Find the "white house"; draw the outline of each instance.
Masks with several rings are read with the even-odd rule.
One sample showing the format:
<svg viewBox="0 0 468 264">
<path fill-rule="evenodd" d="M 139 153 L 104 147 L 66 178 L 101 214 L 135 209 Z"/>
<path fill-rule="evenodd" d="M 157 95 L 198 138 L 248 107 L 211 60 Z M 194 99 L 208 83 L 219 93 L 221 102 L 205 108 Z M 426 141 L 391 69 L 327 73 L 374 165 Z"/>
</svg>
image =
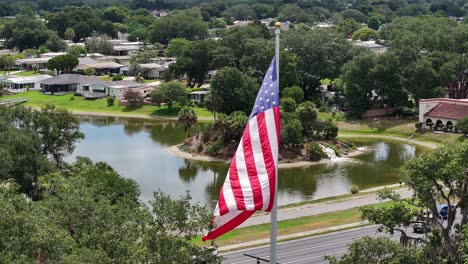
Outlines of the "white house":
<svg viewBox="0 0 468 264">
<path fill-rule="evenodd" d="M 189 93 L 189 98 L 191 102 L 194 102 L 199 104 L 204 102 L 203 101 L 206 95 L 210 93 L 210 91 L 196 91 Z"/>
<path fill-rule="evenodd" d="M 432 99 L 421 99 L 419 102 L 419 121 L 427 128 L 431 126 L 431 124 L 440 127 L 446 126 L 447 127 L 451 126 L 455 126 L 458 120 L 468 117 L 468 99 L 460 99 L 438 98 L 434 98 Z"/>
<path fill-rule="evenodd" d="M 107 96 L 114 97 L 120 100 L 121 99 L 123 98 L 124 92 L 128 89 L 134 89 L 143 90 L 148 87 L 144 84 L 133 81 L 125 80 L 121 81 L 109 82 L 106 84 L 107 88 L 106 92 Z"/>
<path fill-rule="evenodd" d="M 146 64 L 141 64 L 139 65 L 142 70 L 144 78 L 153 79 L 158 77 L 162 74 L 161 73 L 167 68 L 157 63 L 148 63 Z"/>
<path fill-rule="evenodd" d="M 16 64 L 20 69 L 25 70 L 33 70 L 34 66 L 35 65 L 36 65 L 38 69 L 47 69 L 47 62 L 52 58 L 50 57 L 46 57 L 42 58 L 30 58 L 20 59 L 16 60 Z"/>
<path fill-rule="evenodd" d="M 369 49 L 376 54 L 380 54 L 385 52 L 386 50 L 386 48 L 385 47 L 381 45 L 376 43 L 376 42 L 372 40 L 370 41 L 356 41 L 352 43 L 355 46 L 367 48 Z"/>
<path fill-rule="evenodd" d="M 41 81 L 51 78 L 53 76 L 47 75 L 25 76 L 5 75 L 4 76 L 0 76 L 0 83 L 2 83 L 8 91 L 13 92 L 21 92 L 29 90 L 39 90 Z"/>
</svg>

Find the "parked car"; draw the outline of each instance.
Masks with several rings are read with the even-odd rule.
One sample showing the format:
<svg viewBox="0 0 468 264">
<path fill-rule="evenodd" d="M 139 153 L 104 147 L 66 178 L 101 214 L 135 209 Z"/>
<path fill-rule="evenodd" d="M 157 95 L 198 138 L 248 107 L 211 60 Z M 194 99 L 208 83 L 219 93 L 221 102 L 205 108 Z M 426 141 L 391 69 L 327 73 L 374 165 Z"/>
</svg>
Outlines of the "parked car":
<svg viewBox="0 0 468 264">
<path fill-rule="evenodd" d="M 434 221 L 434 219 L 433 214 L 427 211 L 426 212 L 422 217 L 415 218 L 417 219 L 414 220 L 418 222 L 411 225 L 415 233 L 425 233 L 430 232 Z M 438 221 L 442 221 L 442 218 L 439 218 Z"/>
<path fill-rule="evenodd" d="M 447 219 L 448 217 L 448 205 L 446 204 L 441 204 L 437 206 L 438 211 L 440 216 L 444 219 Z M 451 205 L 452 209 L 454 210 L 456 209 L 456 205 Z"/>
</svg>

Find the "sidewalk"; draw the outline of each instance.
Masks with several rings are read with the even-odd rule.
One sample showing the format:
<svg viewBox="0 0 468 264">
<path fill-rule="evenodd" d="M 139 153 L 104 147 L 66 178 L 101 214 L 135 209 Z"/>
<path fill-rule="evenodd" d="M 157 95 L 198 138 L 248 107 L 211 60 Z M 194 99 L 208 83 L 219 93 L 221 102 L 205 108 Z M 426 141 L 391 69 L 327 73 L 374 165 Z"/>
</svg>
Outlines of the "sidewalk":
<svg viewBox="0 0 468 264">
<path fill-rule="evenodd" d="M 309 204 L 291 208 L 279 209 L 278 212 L 278 221 L 282 221 L 292 219 L 334 212 L 378 203 L 382 202 L 378 198 L 378 194 L 373 193 L 368 195 L 352 197 L 345 200 L 338 200 L 340 201 L 333 200 L 321 203 Z M 239 228 L 255 225 L 266 224 L 270 223 L 270 214 L 265 214 L 263 215 L 258 215 L 250 218 L 238 227 Z M 401 195 L 402 198 L 407 198 L 411 196 L 413 192 L 405 188 L 403 188 L 396 191 Z M 375 189 L 370 190 L 375 192 Z"/>
</svg>

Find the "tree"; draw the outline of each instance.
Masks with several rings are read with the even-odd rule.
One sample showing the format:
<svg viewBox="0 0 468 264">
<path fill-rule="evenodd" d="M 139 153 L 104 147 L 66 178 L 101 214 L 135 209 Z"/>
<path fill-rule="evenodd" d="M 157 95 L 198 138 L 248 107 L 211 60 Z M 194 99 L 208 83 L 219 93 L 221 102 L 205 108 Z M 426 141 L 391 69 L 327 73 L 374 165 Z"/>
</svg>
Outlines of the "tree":
<svg viewBox="0 0 468 264">
<path fill-rule="evenodd" d="M 227 12 L 236 20 L 250 20 L 256 18 L 256 14 L 254 10 L 250 5 L 244 4 L 239 4 L 232 6 Z"/>
<path fill-rule="evenodd" d="M 33 110 L 22 107 L 8 108 L 4 107 L 0 107 L 0 134 L 2 134 L 0 142 L 2 153 L 2 167 L 0 174 L 0 179 L 4 179 L 13 178 L 21 186 L 21 190 L 36 197 L 37 193 L 37 182 L 40 175 L 53 171 L 54 166 L 63 167 L 63 160 L 65 156 L 71 154 L 75 148 L 74 144 L 85 136 L 79 130 L 78 120 L 68 111 L 61 109 L 56 109 L 53 105 L 48 105 L 39 110 Z"/>
<path fill-rule="evenodd" d="M 166 55 L 170 57 L 181 57 L 187 49 L 190 49 L 191 47 L 192 42 L 183 38 L 174 38 L 169 41 L 168 46 L 166 50 Z"/>
<path fill-rule="evenodd" d="M 363 41 L 374 40 L 378 40 L 379 36 L 378 32 L 372 29 L 367 27 L 364 27 L 359 29 L 355 32 L 354 32 L 352 36 L 353 40 L 359 40 Z"/>
<path fill-rule="evenodd" d="M 311 131 L 311 128 L 315 121 L 317 117 L 317 111 L 314 107 L 313 103 L 309 101 L 305 101 L 305 102 L 300 104 L 296 109 L 296 113 L 298 118 L 300 121 L 303 128 L 303 132 L 305 133 L 305 136 L 308 136 Z"/>
<path fill-rule="evenodd" d="M 457 130 L 461 130 L 463 134 L 468 135 L 468 117 L 466 117 L 462 119 L 458 121 L 459 122 L 455 125 L 455 129 Z"/>
<path fill-rule="evenodd" d="M 211 93 L 210 93 L 206 95 L 204 99 L 204 107 L 209 111 L 213 113 L 214 120 L 215 118 L 216 120 L 216 113 L 220 111 L 221 111 L 221 107 L 222 103 L 220 98 L 218 97 L 213 97 Z"/>
<path fill-rule="evenodd" d="M 296 23 L 307 23 L 312 22 L 312 17 L 296 4 L 287 4 L 285 5 L 284 5 L 279 8 L 278 17 L 278 21 L 288 21 Z"/>
<path fill-rule="evenodd" d="M 178 117 L 178 122 L 184 127 L 184 131 L 186 132 L 188 137 L 190 137 L 190 129 L 192 126 L 192 125 L 196 124 L 197 120 L 197 116 L 193 109 L 192 109 L 188 107 L 183 107 L 179 110 Z"/>
<path fill-rule="evenodd" d="M 115 7 L 109 7 L 105 9 L 102 15 L 102 18 L 106 20 L 108 20 L 114 23 L 122 23 L 126 17 L 127 15 L 125 11 L 122 8 L 113 6 Z"/>
<path fill-rule="evenodd" d="M 286 112 L 295 112 L 297 105 L 295 99 L 288 97 L 284 97 L 282 98 L 281 99 L 281 109 L 285 111 Z"/>
<path fill-rule="evenodd" d="M 304 98 L 304 94 L 303 89 L 297 86 L 291 86 L 293 87 L 285 88 L 282 92 L 282 96 L 285 97 L 293 98 L 297 104 L 301 103 Z"/>
<path fill-rule="evenodd" d="M 75 32 L 74 32 L 73 28 L 66 28 L 66 29 L 64 33 L 65 40 L 66 38 L 68 41 L 72 41 L 73 40 L 75 36 Z"/>
<path fill-rule="evenodd" d="M 125 90 L 123 96 L 123 100 L 126 100 L 129 104 L 129 106 L 134 107 L 140 107 L 143 101 L 143 97 L 141 93 L 137 90 L 129 88 Z"/>
<path fill-rule="evenodd" d="M 70 72 L 79 64 L 78 58 L 75 56 L 71 54 L 63 54 L 65 55 L 60 55 L 50 59 L 47 63 L 47 68 L 51 70 L 56 70 L 58 74 L 59 73 Z"/>
<path fill-rule="evenodd" d="M 156 21 L 150 26 L 149 31 L 149 39 L 151 43 L 159 42 L 157 43 L 167 44 L 171 39 L 176 38 L 184 38 L 188 40 L 192 40 L 203 39 L 208 35 L 208 28 L 207 24 L 203 21 L 199 12 L 186 10 L 187 11 L 180 11 L 172 15 L 167 16 Z"/>
<path fill-rule="evenodd" d="M 255 98 L 256 92 L 258 88 L 255 81 L 243 75 L 237 68 L 229 67 L 225 67 L 220 70 L 217 73 L 211 81 L 211 92 L 213 97 L 221 103 L 221 112 L 229 114 L 235 111 L 240 110 L 246 112 L 250 112 Z"/>
<path fill-rule="evenodd" d="M 341 33 L 346 37 L 351 36 L 354 32 L 358 30 L 362 27 L 359 23 L 352 19 L 347 19 L 340 21 L 337 27 L 337 31 Z"/>
<path fill-rule="evenodd" d="M 376 30 L 378 30 L 380 26 L 381 22 L 378 17 L 373 16 L 369 18 L 367 22 L 369 28 Z"/>
<path fill-rule="evenodd" d="M 158 104 L 165 103 L 171 110 L 174 103 L 178 103 L 181 105 L 185 105 L 188 99 L 185 91 L 185 87 L 182 83 L 175 81 L 170 81 L 172 82 L 163 83 L 156 89 L 151 93 L 151 97 L 153 102 Z"/>
<path fill-rule="evenodd" d="M 85 74 L 89 76 L 92 75 L 96 74 L 95 73 L 95 69 L 93 68 L 86 68 L 84 71 Z"/>
<path fill-rule="evenodd" d="M 67 53 L 71 54 L 77 57 L 81 57 L 81 56 L 86 54 L 87 52 L 85 47 L 77 45 L 76 45 L 69 48 L 68 47 Z"/>
<path fill-rule="evenodd" d="M 49 36 L 49 38 L 45 44 L 45 47 L 51 51 L 54 52 L 65 51 L 68 47 L 67 43 L 60 38 L 56 33 L 51 33 Z"/>
<path fill-rule="evenodd" d="M 303 128 L 299 119 L 298 119 L 296 114 L 292 113 L 282 113 L 281 123 L 281 144 L 285 146 L 296 146 L 303 143 Z"/>
<path fill-rule="evenodd" d="M 318 29 L 305 32 L 290 31 L 286 33 L 283 39 L 285 48 L 290 53 L 297 54 L 297 72 L 301 79 L 299 84 L 304 90 L 305 98 L 309 98 L 319 92 L 320 80 L 327 78 L 332 80 L 338 77 L 341 72 L 341 67 L 351 58 L 350 49 L 350 45 L 347 41 L 337 34 L 330 30 L 325 30 Z"/>
<path fill-rule="evenodd" d="M 401 235 L 400 241 L 403 246 L 407 246 L 416 241 L 422 244 L 431 263 L 462 263 L 462 256 L 459 247 L 466 241 L 461 241 L 461 230 L 465 229 L 468 222 L 468 177 L 466 168 L 468 168 L 468 141 L 464 141 L 448 144 L 407 161 L 402 170 L 402 179 L 414 193 L 413 199 L 403 199 L 397 194 L 389 190 L 384 191 L 379 195 L 383 199 L 388 198 L 394 201 L 393 205 L 385 208 L 369 207 L 361 209 L 364 218 L 374 223 L 383 225 L 385 231 L 392 233 L 398 231 Z M 404 228 L 415 222 L 421 222 L 426 209 L 434 216 L 432 221 L 426 221 L 426 224 L 432 226 L 431 231 L 426 238 L 414 237 L 407 233 Z M 437 220 L 440 216 L 437 204 L 448 204 L 447 221 L 442 222 Z M 459 209 L 462 217 L 460 224 L 455 222 L 455 216 Z"/>
<path fill-rule="evenodd" d="M 107 36 L 101 35 L 93 35 L 91 38 L 87 39 L 85 44 L 89 53 L 100 53 L 106 55 L 112 55 L 113 51 L 113 45 L 109 38 Z"/>
<path fill-rule="evenodd" d="M 4 55 L 1 55 L 0 58 L 0 65 L 4 71 L 5 69 L 9 75 L 11 67 L 15 65 L 16 61 L 14 57 L 12 55 L 8 54 Z"/>
<path fill-rule="evenodd" d="M 365 23 L 366 21 L 366 15 L 364 15 L 361 11 L 354 9 L 346 9 L 340 13 L 343 18 L 346 19 L 352 19 L 360 23 Z"/>
<path fill-rule="evenodd" d="M 101 162 L 93 163 L 87 158 L 79 158 L 75 164 L 71 164 L 67 173 L 56 173 L 42 177 L 40 183 L 41 201 L 32 201 L 17 193 L 17 187 L 14 183 L 2 181 L 0 185 L 0 212 L 3 216 L 0 220 L 0 230 L 2 234 L 0 241 L 0 261 L 8 263 L 20 260 L 26 263 L 46 262 L 59 263 L 76 263 L 80 262 L 95 263 L 125 262 L 176 263 L 193 263 L 194 256 L 204 259 L 209 263 L 220 263 L 220 258 L 209 251 L 195 245 L 191 241 L 200 233 L 205 232 L 211 220 L 211 215 L 206 208 L 193 203 L 189 194 L 174 200 L 159 191 L 154 193 L 154 199 L 146 206 L 138 198 L 140 193 L 137 184 L 132 180 L 121 177 L 108 164 Z M 16 230 L 23 230 L 19 234 Z"/>
<path fill-rule="evenodd" d="M 346 254 L 338 260 L 335 256 L 327 256 L 326 258 L 330 264 L 344 264 L 365 263 L 372 264 L 407 263 L 421 264 L 428 263 L 424 256 L 423 251 L 416 247 L 409 248 L 402 245 L 387 238 L 378 238 L 364 237 L 353 242 L 349 246 L 349 253 Z"/>
</svg>

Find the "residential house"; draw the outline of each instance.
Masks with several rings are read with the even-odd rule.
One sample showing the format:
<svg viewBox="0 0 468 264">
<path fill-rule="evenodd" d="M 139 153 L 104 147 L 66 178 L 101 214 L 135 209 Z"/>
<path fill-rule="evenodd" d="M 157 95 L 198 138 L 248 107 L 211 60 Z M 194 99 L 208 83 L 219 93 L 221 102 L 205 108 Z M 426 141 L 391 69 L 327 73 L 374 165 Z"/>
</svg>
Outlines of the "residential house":
<svg viewBox="0 0 468 264">
<path fill-rule="evenodd" d="M 356 41 L 352 43 L 355 46 L 367 48 L 369 49 L 376 54 L 380 54 L 385 52 L 386 51 L 386 47 L 376 43 L 376 42 L 372 40 L 370 41 Z"/>
<path fill-rule="evenodd" d="M 111 97 L 114 97 L 120 100 L 122 99 L 126 90 L 130 89 L 135 90 L 140 92 L 143 97 L 145 97 L 149 95 L 154 89 L 153 87 L 140 83 L 133 81 L 128 80 L 124 80 L 122 81 L 108 82 L 107 85 L 107 95 Z"/>
<path fill-rule="evenodd" d="M 113 47 L 113 55 L 120 56 L 130 56 L 136 54 L 137 51 L 141 50 L 142 46 L 138 45 L 124 45 L 120 44 L 122 45 L 117 45 Z"/>
<path fill-rule="evenodd" d="M 20 59 L 16 60 L 16 64 L 18 68 L 22 70 L 26 70 L 30 71 L 34 69 L 35 66 L 37 66 L 37 69 L 47 69 L 47 62 L 52 58 L 50 57 L 45 57 L 43 58 L 30 58 Z"/>
<path fill-rule="evenodd" d="M 421 99 L 419 102 L 419 122 L 423 123 L 424 127 L 428 128 L 433 126 L 442 127 L 444 126 L 448 128 L 451 126 L 455 126 L 457 122 L 465 117 L 468 117 L 468 99 L 460 99 L 438 98 L 434 98 L 432 99 Z"/>
<path fill-rule="evenodd" d="M 4 76 L 0 76 L 0 83 L 9 91 L 15 93 L 21 92 L 29 90 L 39 90 L 40 88 L 40 82 L 50 78 L 53 76 L 47 75 L 24 76 L 6 75 L 2 75 Z"/>
<path fill-rule="evenodd" d="M 143 77 L 148 79 L 152 79 L 160 77 L 162 72 L 168 68 L 156 63 L 148 63 L 146 64 L 141 64 L 139 65 L 142 71 L 143 75 Z"/>
<path fill-rule="evenodd" d="M 41 92 L 44 94 L 57 94 L 76 93 L 84 95 L 89 89 L 89 85 L 92 84 L 105 83 L 104 81 L 95 76 L 89 76 L 77 74 L 62 74 L 49 78 L 40 82 Z"/>
<path fill-rule="evenodd" d="M 189 93 L 189 97 L 190 101 L 195 103 L 199 104 L 203 103 L 205 96 L 211 92 L 209 91 L 196 91 Z"/>
<path fill-rule="evenodd" d="M 82 70 L 86 68 L 92 68 L 96 71 L 95 72 L 96 75 L 114 73 L 119 73 L 121 67 L 124 67 L 124 65 L 114 62 L 97 62 L 95 63 L 83 63 L 78 70 Z"/>
<path fill-rule="evenodd" d="M 58 56 L 68 54 L 65 52 L 49 52 L 41 54 L 41 57 L 44 58 L 52 58 Z"/>
</svg>

